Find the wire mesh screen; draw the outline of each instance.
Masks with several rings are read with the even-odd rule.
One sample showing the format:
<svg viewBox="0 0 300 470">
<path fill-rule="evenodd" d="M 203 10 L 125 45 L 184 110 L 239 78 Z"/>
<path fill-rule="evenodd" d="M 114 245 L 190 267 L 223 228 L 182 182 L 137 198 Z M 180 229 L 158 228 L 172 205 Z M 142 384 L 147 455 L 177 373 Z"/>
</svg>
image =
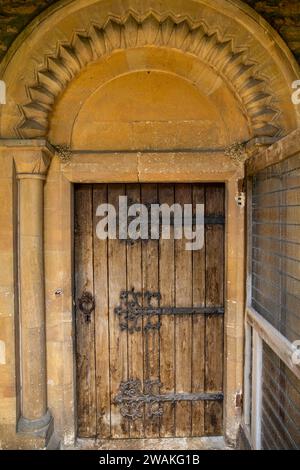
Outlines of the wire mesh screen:
<svg viewBox="0 0 300 470">
<path fill-rule="evenodd" d="M 252 305 L 259 313 L 292 342 L 300 338 L 300 155 L 296 155 L 278 164 L 272 166 L 258 173 L 253 180 L 253 203 L 252 214 L 253 218 L 252 255 Z"/>
<path fill-rule="evenodd" d="M 264 343 L 263 352 L 263 374 L 262 381 L 263 385 L 262 396 L 262 448 L 266 450 L 271 449 L 278 449 L 282 450 L 291 449 L 300 449 L 300 381 L 294 375 L 267 345 Z"/>
</svg>

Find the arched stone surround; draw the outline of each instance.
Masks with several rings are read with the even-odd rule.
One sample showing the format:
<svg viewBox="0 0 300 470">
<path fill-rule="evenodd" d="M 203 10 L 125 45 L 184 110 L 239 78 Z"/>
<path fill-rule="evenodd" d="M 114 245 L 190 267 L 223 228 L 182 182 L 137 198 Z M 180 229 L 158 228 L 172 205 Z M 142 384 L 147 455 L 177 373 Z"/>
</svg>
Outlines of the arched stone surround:
<svg viewBox="0 0 300 470">
<path fill-rule="evenodd" d="M 234 48 L 234 39 L 221 40 L 217 31 L 210 30 L 201 23 L 197 24 L 183 17 L 176 18 L 172 13 L 158 14 L 151 10 L 142 16 L 129 12 L 123 17 L 109 17 L 103 26 L 90 25 L 89 31 L 75 32 L 72 39 L 69 43 L 57 43 L 55 55 L 50 55 L 45 58 L 45 67 L 36 70 L 36 84 L 27 86 L 28 102 L 20 107 L 22 115 L 22 120 L 16 128 L 21 137 L 33 138 L 45 136 L 48 130 L 48 117 L 56 100 L 72 79 L 87 65 L 109 55 L 118 50 L 129 50 L 146 46 L 175 49 L 194 56 L 211 67 L 224 80 L 235 96 L 240 102 L 252 128 L 255 137 L 266 135 L 272 137 L 280 135 L 281 129 L 278 120 L 279 111 L 273 101 L 273 95 L 270 83 L 259 70 L 258 64 L 248 58 L 247 50 L 242 48 Z"/>
<path fill-rule="evenodd" d="M 7 105 L 0 110 L 1 156 L 9 210 L 2 208 L 2 216 L 10 231 L 8 252 L 10 262 L 6 282 L 13 299 L 12 304 L 3 296 L 3 317 L 13 345 L 16 334 L 16 348 L 8 349 L 9 363 L 6 388 L 12 390 L 11 396 L 5 398 L 6 414 L 1 426 L 10 425 L 13 431 L 17 421 L 23 425 L 24 400 L 30 400 L 30 392 L 16 384 L 14 369 L 18 376 L 38 373 L 43 382 L 46 368 L 43 355 L 36 357 L 36 368 L 19 353 L 18 333 L 23 334 L 24 319 L 29 321 L 30 308 L 24 309 L 24 302 L 18 303 L 17 277 L 19 284 L 27 276 L 29 263 L 19 264 L 18 276 L 15 262 L 27 256 L 21 243 L 17 254 L 15 233 L 17 229 L 16 218 L 10 215 L 16 208 L 16 172 L 20 181 L 19 195 L 32 193 L 30 204 L 37 206 L 41 218 L 37 234 L 42 238 L 42 222 L 44 216 L 45 227 L 39 269 L 30 272 L 33 277 L 44 273 L 44 290 L 30 286 L 32 298 L 38 298 L 40 340 L 47 337 L 47 398 L 45 394 L 46 385 L 34 389 L 38 401 L 42 396 L 41 415 L 46 409 L 46 398 L 53 417 L 56 433 L 65 444 L 72 444 L 76 433 L 73 326 L 72 267 L 72 184 L 77 182 L 224 181 L 227 189 L 226 288 L 225 342 L 226 346 L 225 382 L 225 433 L 229 440 L 235 440 L 240 414 L 237 397 L 242 389 L 243 350 L 244 210 L 236 205 L 235 197 L 241 189 L 239 181 L 243 176 L 243 167 L 225 153 L 225 147 L 236 141 L 263 143 L 279 138 L 299 126 L 299 113 L 290 100 L 291 84 L 297 78 L 298 68 L 284 43 L 268 25 L 249 8 L 234 0 L 167 0 L 163 4 L 157 0 L 137 1 L 80 0 L 59 2 L 38 18 L 14 44 L 1 67 L 0 72 L 7 85 Z M 192 145 L 187 149 L 182 145 L 137 149 L 133 142 L 129 149 L 116 146 L 111 132 L 111 146 L 92 143 L 88 134 L 80 140 L 78 135 L 87 116 L 96 110 L 96 102 L 103 90 L 115 80 L 117 84 L 147 71 L 172 76 L 177 83 L 185 82 L 188 97 L 193 86 L 203 101 L 220 116 L 220 139 L 213 145 L 208 145 L 205 135 L 197 140 L 190 129 Z M 53 144 L 68 144 L 71 148 L 70 161 L 62 161 L 47 139 Z M 26 200 L 18 212 L 28 231 Z M 45 202 L 41 198 L 41 184 L 46 175 Z M 151 143 L 149 126 L 144 125 L 145 141 Z M 16 441 L 26 447 L 26 441 L 17 433 Z M 36 416 L 28 416 L 34 428 Z M 41 434 L 38 439 L 47 439 L 46 434 Z M 44 304 L 46 316 L 40 313 Z M 38 422 L 40 428 L 48 421 Z"/>
</svg>

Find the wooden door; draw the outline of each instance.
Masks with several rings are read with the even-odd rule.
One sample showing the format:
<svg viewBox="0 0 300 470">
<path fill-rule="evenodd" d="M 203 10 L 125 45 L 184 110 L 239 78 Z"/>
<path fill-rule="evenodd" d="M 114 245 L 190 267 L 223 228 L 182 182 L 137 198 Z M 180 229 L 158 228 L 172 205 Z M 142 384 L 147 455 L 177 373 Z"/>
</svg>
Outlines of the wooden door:
<svg viewBox="0 0 300 470">
<path fill-rule="evenodd" d="M 79 185 L 75 187 L 75 277 L 78 435 L 82 437 L 117 438 L 190 437 L 216 435 L 222 434 L 223 404 L 223 324 L 224 302 L 224 184 L 98 184 L 94 185 Z M 174 239 L 174 226 L 171 226 L 171 239 L 129 240 L 111 239 L 102 241 L 95 235 L 99 218 L 95 213 L 100 204 L 109 203 L 118 208 L 119 196 L 128 196 L 128 201 L 147 205 L 151 203 L 180 204 L 205 205 L 205 241 L 202 250 L 186 251 L 186 239 Z"/>
</svg>

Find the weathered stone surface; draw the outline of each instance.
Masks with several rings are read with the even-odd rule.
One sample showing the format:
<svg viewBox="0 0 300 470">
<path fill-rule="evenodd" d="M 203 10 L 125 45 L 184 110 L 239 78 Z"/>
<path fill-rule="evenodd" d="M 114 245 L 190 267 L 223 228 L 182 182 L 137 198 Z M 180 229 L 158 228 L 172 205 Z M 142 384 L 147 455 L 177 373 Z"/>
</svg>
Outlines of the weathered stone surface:
<svg viewBox="0 0 300 470">
<path fill-rule="evenodd" d="M 243 0 L 251 7 L 267 20 L 282 37 L 286 42 L 300 63 L 300 4 L 299 0 Z M 3 58 L 9 47 L 17 36 L 25 27 L 31 21 L 39 14 L 52 4 L 57 3 L 58 0 L 18 0 L 14 1 L 8 0 L 0 0 L 0 60 Z"/>
<path fill-rule="evenodd" d="M 278 33 L 282 36 L 297 59 L 299 63 L 300 61 L 300 4 L 299 0 L 245 0 L 245 2 L 254 9 L 269 22 Z"/>
<path fill-rule="evenodd" d="M 18 0 L 14 1 L 8 0 L 0 0 L 0 59 L 2 59 L 12 42 L 30 21 L 49 6 L 58 0 Z"/>
</svg>

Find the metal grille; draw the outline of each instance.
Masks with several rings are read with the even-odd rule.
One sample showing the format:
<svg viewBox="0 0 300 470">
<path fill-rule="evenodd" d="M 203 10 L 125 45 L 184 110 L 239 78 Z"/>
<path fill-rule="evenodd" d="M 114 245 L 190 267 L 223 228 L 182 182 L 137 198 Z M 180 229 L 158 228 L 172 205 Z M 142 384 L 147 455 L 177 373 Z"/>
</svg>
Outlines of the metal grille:
<svg viewBox="0 0 300 470">
<path fill-rule="evenodd" d="M 294 375 L 267 345 L 264 343 L 263 352 L 263 375 L 262 380 L 263 384 L 262 397 L 262 447 L 264 450 L 273 449 L 283 450 L 292 449 L 300 449 L 300 381 Z"/>
<path fill-rule="evenodd" d="M 300 155 L 296 155 L 278 164 L 272 166 L 258 173 L 253 180 L 253 197 L 252 220 L 253 229 L 252 242 L 252 306 L 268 321 L 291 341 L 300 340 Z"/>
</svg>

